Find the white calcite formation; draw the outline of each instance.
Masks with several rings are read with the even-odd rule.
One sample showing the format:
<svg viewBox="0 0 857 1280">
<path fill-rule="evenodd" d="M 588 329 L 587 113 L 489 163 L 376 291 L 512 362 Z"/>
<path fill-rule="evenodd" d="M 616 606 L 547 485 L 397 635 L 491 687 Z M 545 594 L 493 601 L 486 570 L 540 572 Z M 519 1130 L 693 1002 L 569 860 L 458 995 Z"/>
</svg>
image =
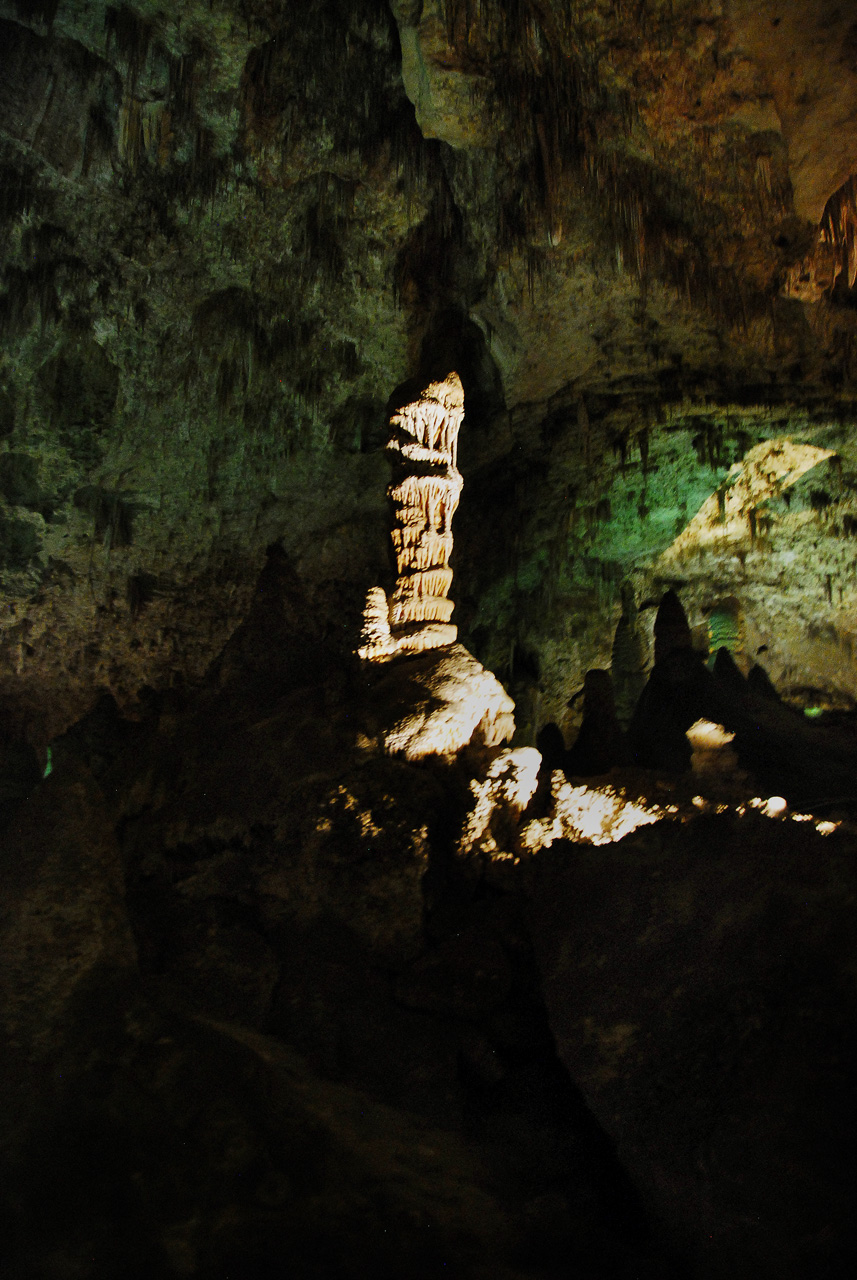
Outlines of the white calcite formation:
<svg viewBox="0 0 857 1280">
<path fill-rule="evenodd" d="M 747 776 L 740 770 L 737 753 L 731 745 L 735 737 L 734 732 L 730 732 L 721 725 L 699 718 L 685 733 L 692 747 L 691 767 L 694 774 L 703 776 L 708 782 L 725 781 L 731 779 L 735 781 L 743 780 Z"/>
<path fill-rule="evenodd" d="M 382 708 L 387 701 L 392 710 L 380 734 L 385 752 L 415 761 L 431 756 L 451 758 L 468 745 L 491 749 L 498 747 L 514 734 L 514 703 L 492 672 L 483 667 L 462 645 L 456 644 L 399 672 L 398 678 L 407 681 L 406 689 L 398 687 L 396 671 L 391 673 L 392 688 L 385 690 L 384 683 L 376 689 L 376 700 Z"/>
<path fill-rule="evenodd" d="M 484 776 L 470 780 L 471 806 L 463 826 L 457 849 L 460 856 L 486 855 L 496 861 L 514 860 L 515 834 L 523 813 L 535 793 L 542 761 L 540 752 L 530 747 L 503 750 L 490 764 Z"/>
<path fill-rule="evenodd" d="M 468 745 L 495 751 L 514 734 L 514 703 L 495 676 L 457 642 L 457 629 L 450 621 L 454 606 L 448 595 L 453 575 L 449 563 L 453 545 L 451 523 L 464 484 L 457 468 L 457 441 L 464 411 L 463 389 L 458 374 L 452 373 L 443 381 L 429 384 L 417 398 L 391 417 L 391 436 L 387 449 L 394 471 L 388 493 L 396 516 L 392 536 L 398 579 L 389 600 L 381 587 L 370 588 L 365 606 L 359 657 L 379 665 L 397 657 L 411 657 L 414 661 L 392 665 L 374 689 L 377 738 L 386 753 L 416 761 L 432 755 L 451 759 Z"/>
<path fill-rule="evenodd" d="M 680 814 L 677 806 L 664 807 L 629 793 L 623 787 L 608 784 L 595 786 L 570 784 L 561 771 L 553 772 L 551 781 L 552 807 L 547 817 L 532 820 L 519 833 L 519 850 L 531 855 L 561 838 L 577 843 L 598 845 L 614 843 L 639 827 L 652 824 L 665 817 L 674 818 Z"/>
<path fill-rule="evenodd" d="M 464 482 L 457 468 L 457 439 L 464 412 L 464 393 L 458 374 L 452 373 L 443 381 L 429 384 L 416 400 L 400 409 L 391 419 L 391 436 L 387 449 L 394 473 L 388 494 L 394 506 L 395 524 L 391 534 L 397 563 L 397 581 L 389 601 L 380 586 L 371 589 L 367 598 L 359 657 L 371 661 L 385 661 L 400 653 L 416 653 L 454 644 L 458 630 L 450 621 L 455 604 L 447 597 L 453 576 L 449 563 L 453 545 L 451 525 Z"/>
</svg>

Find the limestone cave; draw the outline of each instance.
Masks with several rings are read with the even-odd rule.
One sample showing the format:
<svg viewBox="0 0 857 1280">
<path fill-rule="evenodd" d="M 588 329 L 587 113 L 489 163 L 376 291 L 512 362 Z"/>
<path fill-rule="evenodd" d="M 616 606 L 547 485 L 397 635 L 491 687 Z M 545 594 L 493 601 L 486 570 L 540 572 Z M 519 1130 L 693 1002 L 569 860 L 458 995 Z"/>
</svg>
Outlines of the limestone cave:
<svg viewBox="0 0 857 1280">
<path fill-rule="evenodd" d="M 857 1273 L 857 16 L 851 0 L 0 0 L 0 1276 L 15 1280 L 832 1280 Z"/>
</svg>

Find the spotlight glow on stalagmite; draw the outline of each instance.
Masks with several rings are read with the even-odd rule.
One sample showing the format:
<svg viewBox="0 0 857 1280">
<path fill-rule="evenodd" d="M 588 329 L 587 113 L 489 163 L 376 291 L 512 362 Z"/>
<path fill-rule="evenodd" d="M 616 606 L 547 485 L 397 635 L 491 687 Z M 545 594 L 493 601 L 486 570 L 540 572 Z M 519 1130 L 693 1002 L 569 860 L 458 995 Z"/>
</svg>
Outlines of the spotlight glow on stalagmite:
<svg viewBox="0 0 857 1280">
<path fill-rule="evenodd" d="M 417 399 L 394 413 L 390 423 L 392 433 L 387 449 L 395 474 L 387 493 L 394 505 L 396 523 L 391 532 L 398 572 L 397 582 L 389 601 L 381 587 L 373 587 L 367 596 L 359 657 L 372 661 L 385 661 L 400 653 L 419 652 L 454 644 L 458 630 L 450 621 L 455 604 L 447 598 L 453 575 L 448 563 L 453 545 L 451 525 L 464 482 L 457 468 L 457 439 L 464 412 L 464 393 L 458 374 L 452 373 L 443 381 L 429 384 Z"/>
<path fill-rule="evenodd" d="M 449 560 L 453 545 L 451 522 L 464 484 L 457 468 L 457 439 L 464 413 L 464 392 L 458 375 L 452 372 L 442 381 L 430 383 L 417 397 L 393 414 L 387 453 L 393 468 L 393 480 L 387 491 L 395 514 L 391 534 L 399 576 L 389 598 L 379 585 L 369 590 L 365 607 L 359 657 L 375 664 L 390 663 L 391 670 L 375 684 L 377 735 L 386 752 L 413 760 L 436 756 L 452 758 L 468 744 L 494 749 L 514 734 L 514 703 L 495 676 L 457 642 L 457 628 L 449 622 L 454 606 L 447 597 L 452 578 Z M 400 665 L 390 660 L 429 652 L 424 661 Z"/>
</svg>

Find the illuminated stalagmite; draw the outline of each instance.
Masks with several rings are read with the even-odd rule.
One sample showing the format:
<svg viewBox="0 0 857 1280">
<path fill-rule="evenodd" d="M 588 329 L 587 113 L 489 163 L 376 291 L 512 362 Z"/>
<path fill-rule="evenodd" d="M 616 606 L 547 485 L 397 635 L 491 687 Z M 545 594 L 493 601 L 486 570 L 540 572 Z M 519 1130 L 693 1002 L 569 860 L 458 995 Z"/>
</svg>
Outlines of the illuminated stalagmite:
<svg viewBox="0 0 857 1280">
<path fill-rule="evenodd" d="M 453 542 L 451 524 L 464 482 L 457 468 L 457 438 L 464 412 L 463 388 L 457 373 L 451 373 L 443 382 L 430 383 L 415 400 L 397 411 L 391 419 L 391 436 L 387 448 L 394 474 L 388 494 L 394 506 L 396 522 L 391 534 L 396 558 L 398 578 L 389 601 L 380 587 L 371 588 L 366 602 L 360 658 L 382 662 L 399 653 L 413 653 L 451 645 L 456 641 L 457 629 L 450 621 L 455 604 L 447 598 L 453 575 L 449 565 Z"/>
<path fill-rule="evenodd" d="M 412 401 L 393 414 L 387 452 L 394 471 L 388 494 L 394 509 L 392 536 L 398 579 L 389 600 L 381 586 L 369 590 L 364 612 L 360 658 L 381 664 L 397 655 L 426 655 L 418 662 L 391 665 L 374 684 L 371 735 L 386 752 L 415 761 L 432 755 L 452 758 L 467 746 L 493 751 L 514 734 L 514 703 L 498 680 L 457 641 L 457 628 L 449 622 L 454 606 L 447 596 L 453 576 L 449 564 L 453 543 L 451 524 L 464 482 L 457 468 L 457 439 L 464 412 L 464 391 L 457 373 L 450 373 L 444 381 L 431 383 Z"/>
</svg>

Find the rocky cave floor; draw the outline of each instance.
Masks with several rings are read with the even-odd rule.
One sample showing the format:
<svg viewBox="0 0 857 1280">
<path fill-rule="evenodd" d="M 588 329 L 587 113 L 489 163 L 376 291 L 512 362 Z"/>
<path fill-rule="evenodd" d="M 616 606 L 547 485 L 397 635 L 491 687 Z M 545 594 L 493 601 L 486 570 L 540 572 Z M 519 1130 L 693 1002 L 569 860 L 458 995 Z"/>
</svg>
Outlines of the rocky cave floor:
<svg viewBox="0 0 857 1280">
<path fill-rule="evenodd" d="M 529 858 L 515 846 L 515 815 L 497 813 L 494 853 L 456 856 L 457 841 L 485 756 L 466 751 L 453 763 L 392 760 L 371 747 L 372 678 L 329 648 L 297 640 L 279 603 L 275 564 L 268 566 L 249 615 L 197 691 L 154 697 L 125 719 L 108 697 L 52 746 L 50 776 L 5 792 L 3 959 L 3 1274 L 7 1277 L 397 1277 L 550 1278 L 831 1277 L 848 1273 L 853 1240 L 854 1051 L 847 1028 L 854 1007 L 856 728 L 847 715 L 811 722 L 722 667 L 719 679 L 696 661 L 692 679 L 659 663 L 647 689 L 669 681 L 678 717 L 712 707 L 743 722 L 736 736 L 746 799 L 759 779 L 797 806 L 824 800 L 832 831 L 720 802 L 692 805 L 700 778 L 666 770 L 614 769 L 609 780 L 679 811 L 609 844 L 557 842 Z M 6 778 L 14 779 L 14 748 L 6 746 Z"/>
</svg>

